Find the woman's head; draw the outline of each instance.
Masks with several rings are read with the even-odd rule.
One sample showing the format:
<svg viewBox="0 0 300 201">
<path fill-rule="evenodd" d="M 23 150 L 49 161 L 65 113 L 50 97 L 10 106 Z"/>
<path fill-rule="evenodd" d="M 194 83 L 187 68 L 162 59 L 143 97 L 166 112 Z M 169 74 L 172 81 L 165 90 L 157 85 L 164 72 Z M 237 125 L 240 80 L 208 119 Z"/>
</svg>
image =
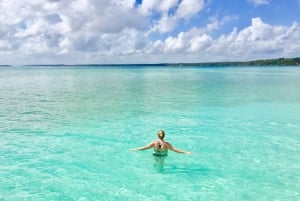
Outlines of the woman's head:
<svg viewBox="0 0 300 201">
<path fill-rule="evenodd" d="M 158 138 L 162 140 L 163 140 L 165 136 L 165 132 L 163 130 L 159 130 L 157 133 Z"/>
</svg>

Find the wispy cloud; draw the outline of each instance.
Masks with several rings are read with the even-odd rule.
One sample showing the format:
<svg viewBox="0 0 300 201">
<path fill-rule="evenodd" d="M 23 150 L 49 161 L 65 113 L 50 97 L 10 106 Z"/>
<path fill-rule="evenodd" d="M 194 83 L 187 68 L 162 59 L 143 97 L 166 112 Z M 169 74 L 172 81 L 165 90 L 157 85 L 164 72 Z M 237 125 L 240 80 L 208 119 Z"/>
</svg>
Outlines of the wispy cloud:
<svg viewBox="0 0 300 201">
<path fill-rule="evenodd" d="M 247 1 L 251 3 L 255 6 L 258 6 L 265 5 L 269 4 L 271 1 L 272 0 L 249 0 Z"/>
</svg>

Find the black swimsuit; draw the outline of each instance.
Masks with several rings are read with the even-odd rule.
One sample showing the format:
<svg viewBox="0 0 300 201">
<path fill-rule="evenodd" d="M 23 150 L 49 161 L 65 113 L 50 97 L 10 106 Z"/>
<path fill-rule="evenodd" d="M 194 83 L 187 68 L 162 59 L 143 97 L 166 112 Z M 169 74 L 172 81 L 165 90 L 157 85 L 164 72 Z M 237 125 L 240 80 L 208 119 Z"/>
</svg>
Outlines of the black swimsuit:
<svg viewBox="0 0 300 201">
<path fill-rule="evenodd" d="M 154 147 L 154 151 L 153 156 L 162 157 L 167 156 L 168 152 L 168 149 L 162 149 L 162 144 L 158 143 L 158 149 L 155 149 Z"/>
</svg>

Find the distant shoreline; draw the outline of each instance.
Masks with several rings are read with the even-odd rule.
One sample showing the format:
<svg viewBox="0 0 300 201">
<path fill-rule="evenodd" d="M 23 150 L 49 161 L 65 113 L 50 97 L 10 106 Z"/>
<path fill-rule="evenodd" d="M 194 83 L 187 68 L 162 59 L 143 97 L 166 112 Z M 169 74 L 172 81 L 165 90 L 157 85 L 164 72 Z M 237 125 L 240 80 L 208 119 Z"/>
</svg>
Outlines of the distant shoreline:
<svg viewBox="0 0 300 201">
<path fill-rule="evenodd" d="M 104 66 L 102 67 L 109 66 L 161 66 L 197 66 L 201 67 L 226 66 L 300 66 L 300 57 L 297 57 L 293 58 L 289 58 L 267 59 L 263 60 L 241 61 L 234 61 L 214 62 L 210 62 L 188 63 L 164 63 L 142 64 L 38 64 L 22 65 L 18 65 L 21 66 Z M 11 67 L 14 65 L 0 65 L 0 67 Z"/>
</svg>

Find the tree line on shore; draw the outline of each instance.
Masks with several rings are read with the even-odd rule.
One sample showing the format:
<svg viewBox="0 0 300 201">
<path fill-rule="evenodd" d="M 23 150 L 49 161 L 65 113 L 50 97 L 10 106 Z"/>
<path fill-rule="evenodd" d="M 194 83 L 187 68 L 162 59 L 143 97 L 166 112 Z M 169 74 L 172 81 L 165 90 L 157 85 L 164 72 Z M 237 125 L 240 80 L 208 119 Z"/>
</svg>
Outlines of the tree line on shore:
<svg viewBox="0 0 300 201">
<path fill-rule="evenodd" d="M 300 57 L 295 57 L 297 58 L 287 58 L 269 59 L 263 60 L 243 61 L 233 61 L 219 62 L 215 62 L 195 63 L 179 63 L 176 65 L 185 66 L 300 66 Z"/>
</svg>

